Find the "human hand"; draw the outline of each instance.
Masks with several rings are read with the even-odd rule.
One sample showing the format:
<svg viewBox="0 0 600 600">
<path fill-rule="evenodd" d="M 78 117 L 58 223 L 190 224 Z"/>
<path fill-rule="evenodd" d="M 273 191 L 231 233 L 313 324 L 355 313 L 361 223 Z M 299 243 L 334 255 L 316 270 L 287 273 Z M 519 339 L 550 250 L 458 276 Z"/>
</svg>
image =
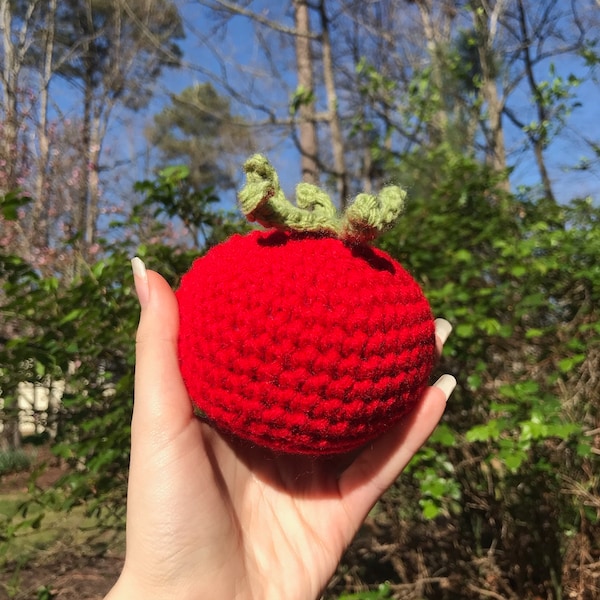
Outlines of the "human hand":
<svg viewBox="0 0 600 600">
<path fill-rule="evenodd" d="M 126 556 L 121 576 L 106 598 L 112 600 L 122 598 L 195 600 L 200 599 L 235 600 L 314 600 L 332 576 L 343 553 L 376 500 L 390 486 L 436 427 L 456 382 L 447 374 L 426 391 L 411 414 L 379 439 L 352 456 L 322 459 L 276 455 L 270 451 L 230 442 L 195 417 L 179 370 L 177 354 L 178 310 L 176 298 L 164 279 L 134 260 L 136 287 L 142 308 L 137 337 L 135 389 L 127 511 Z M 447 322 L 436 320 L 439 353 L 451 328 Z"/>
</svg>

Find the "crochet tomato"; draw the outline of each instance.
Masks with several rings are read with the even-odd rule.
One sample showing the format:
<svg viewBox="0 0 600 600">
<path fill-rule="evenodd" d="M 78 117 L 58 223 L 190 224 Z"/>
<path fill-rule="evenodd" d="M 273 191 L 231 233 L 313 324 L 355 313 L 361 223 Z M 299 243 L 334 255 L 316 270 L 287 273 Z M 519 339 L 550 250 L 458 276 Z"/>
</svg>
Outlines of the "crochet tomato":
<svg viewBox="0 0 600 600">
<path fill-rule="evenodd" d="M 264 157 L 256 155 L 244 164 L 248 182 L 240 194 L 241 207 L 248 219 L 265 225 L 268 229 L 234 236 L 195 261 L 176 292 L 180 311 L 179 353 L 181 373 L 197 413 L 217 430 L 275 451 L 294 454 L 325 455 L 350 451 L 376 438 L 406 415 L 423 392 L 434 364 L 435 350 L 434 323 L 429 305 L 416 281 L 392 257 L 368 244 L 381 231 L 392 225 L 401 211 L 405 194 L 399 187 L 386 187 L 377 197 L 361 193 L 341 218 L 327 196 L 315 186 L 301 183 L 297 189 L 297 207 L 285 200 L 273 169 Z"/>
</svg>

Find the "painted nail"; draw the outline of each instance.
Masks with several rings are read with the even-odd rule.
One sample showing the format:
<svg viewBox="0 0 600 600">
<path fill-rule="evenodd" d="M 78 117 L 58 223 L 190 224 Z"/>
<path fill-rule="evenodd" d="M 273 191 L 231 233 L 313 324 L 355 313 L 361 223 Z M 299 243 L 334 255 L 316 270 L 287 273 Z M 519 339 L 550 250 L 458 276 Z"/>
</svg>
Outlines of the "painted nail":
<svg viewBox="0 0 600 600">
<path fill-rule="evenodd" d="M 447 401 L 455 388 L 457 384 L 456 378 L 451 375 L 445 374 L 440 377 L 433 386 L 439 388 L 443 392 L 445 396 Z"/>
<path fill-rule="evenodd" d="M 149 292 L 149 287 L 147 274 L 144 262 L 138 257 L 134 257 L 131 261 L 132 271 L 133 271 L 135 287 L 139 302 L 141 307 L 144 308 L 148 302 L 150 293 Z"/>
<path fill-rule="evenodd" d="M 449 336 L 453 328 L 450 322 L 445 319 L 441 318 L 437 318 L 434 322 L 435 326 L 435 332 L 443 344 L 445 343 Z"/>
</svg>

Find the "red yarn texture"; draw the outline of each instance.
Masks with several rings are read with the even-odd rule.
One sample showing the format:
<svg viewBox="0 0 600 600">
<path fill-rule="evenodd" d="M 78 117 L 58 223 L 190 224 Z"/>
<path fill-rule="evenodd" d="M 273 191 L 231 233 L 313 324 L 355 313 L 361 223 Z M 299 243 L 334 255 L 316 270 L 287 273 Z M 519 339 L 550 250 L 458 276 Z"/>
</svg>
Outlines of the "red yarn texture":
<svg viewBox="0 0 600 600">
<path fill-rule="evenodd" d="M 307 235 L 260 231 L 244 236 L 236 235 L 195 261 L 176 292 L 180 310 L 179 352 L 181 372 L 192 401 L 207 421 L 219 430 L 279 452 L 314 455 L 324 455 L 345 452 L 365 444 L 398 422 L 412 407 L 423 392 L 435 359 L 435 333 L 430 307 L 417 283 L 399 264 L 382 251 L 367 246 L 351 247 L 338 240 Z"/>
</svg>

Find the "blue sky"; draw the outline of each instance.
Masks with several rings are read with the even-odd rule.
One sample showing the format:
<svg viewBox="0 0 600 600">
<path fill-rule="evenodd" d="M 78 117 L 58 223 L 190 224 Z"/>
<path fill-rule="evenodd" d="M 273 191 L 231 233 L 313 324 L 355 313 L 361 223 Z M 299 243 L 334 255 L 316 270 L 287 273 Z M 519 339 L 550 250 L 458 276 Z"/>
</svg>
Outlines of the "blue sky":
<svg viewBox="0 0 600 600">
<path fill-rule="evenodd" d="M 589 80 L 574 91 L 582 105 L 574 110 L 559 139 L 555 140 L 545 154 L 557 197 L 564 201 L 576 196 L 590 195 L 598 201 L 600 186 L 600 171 L 575 171 L 570 168 L 586 155 L 590 157 L 590 151 L 582 145 L 578 134 L 583 131 L 589 137 L 599 138 L 600 129 L 597 125 L 600 117 L 599 87 Z M 219 72 L 220 66 L 208 46 L 192 32 L 181 43 L 185 61 L 197 66 L 196 70 L 185 69 L 166 72 L 159 83 L 156 97 L 148 108 L 137 116 L 123 115 L 129 123 L 128 152 L 134 152 L 136 138 L 143 145 L 143 128 L 164 105 L 168 92 L 178 93 L 191 84 L 207 80 L 201 70 Z M 235 19 L 228 30 L 229 36 L 223 40 L 211 39 L 207 44 L 214 43 L 228 59 L 232 75 L 236 71 L 235 66 L 251 64 L 256 57 L 257 50 L 253 46 L 253 36 L 247 21 L 243 19 Z M 515 127 L 505 120 L 505 130 L 509 161 L 516 166 L 511 179 L 513 186 L 534 184 L 540 180 L 532 151 L 523 152 Z M 291 142 L 274 140 L 278 145 L 267 153 L 279 172 L 286 191 L 291 192 L 300 175 L 298 157 Z M 206 32 L 211 23 L 202 22 L 202 9 L 191 0 L 182 7 L 184 20 L 198 30 Z M 517 93 L 514 98 L 520 117 L 528 120 L 531 109 L 528 91 L 524 90 Z M 572 59 L 554 59 L 558 74 L 566 77 L 571 72 L 582 73 L 582 68 Z M 280 12 L 282 4 L 263 1 L 264 15 L 279 20 L 281 15 L 271 13 Z M 290 89 L 282 95 L 280 90 L 273 90 L 273 99 L 286 99 L 287 93 L 296 86 L 292 76 L 285 79 Z M 549 61 L 537 70 L 538 79 L 548 78 Z M 113 126 L 111 135 L 123 135 L 122 121 L 118 120 Z M 263 90 L 263 102 L 269 103 L 269 90 Z M 244 116 L 251 118 L 256 116 L 241 106 L 240 111 L 245 111 Z M 143 168 L 137 171 L 138 177 L 143 176 Z M 227 204 L 233 204 L 233 198 L 229 198 Z M 283 54 L 276 59 L 284 59 Z M 253 7 L 261 4 L 254 2 Z M 111 145 L 110 137 L 107 146 Z"/>
</svg>

